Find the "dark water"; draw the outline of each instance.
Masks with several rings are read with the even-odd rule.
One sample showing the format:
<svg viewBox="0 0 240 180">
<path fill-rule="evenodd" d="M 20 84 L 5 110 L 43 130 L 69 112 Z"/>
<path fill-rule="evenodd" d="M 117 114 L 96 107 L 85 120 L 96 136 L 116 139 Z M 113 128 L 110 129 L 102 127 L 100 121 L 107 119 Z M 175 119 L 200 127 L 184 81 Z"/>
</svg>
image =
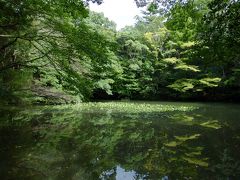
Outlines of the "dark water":
<svg viewBox="0 0 240 180">
<path fill-rule="evenodd" d="M 71 179 L 75 180 L 116 179 L 120 180 L 147 179 L 240 179 L 240 106 L 231 104 L 207 104 L 167 103 L 173 106 L 187 106 L 196 107 L 197 109 L 190 111 L 143 112 L 119 112 L 111 111 L 111 108 L 104 109 L 93 108 L 89 111 L 80 110 L 75 108 L 37 107 L 18 108 L 14 107 L 0 107 L 0 179 L 37 179 L 66 180 Z"/>
</svg>

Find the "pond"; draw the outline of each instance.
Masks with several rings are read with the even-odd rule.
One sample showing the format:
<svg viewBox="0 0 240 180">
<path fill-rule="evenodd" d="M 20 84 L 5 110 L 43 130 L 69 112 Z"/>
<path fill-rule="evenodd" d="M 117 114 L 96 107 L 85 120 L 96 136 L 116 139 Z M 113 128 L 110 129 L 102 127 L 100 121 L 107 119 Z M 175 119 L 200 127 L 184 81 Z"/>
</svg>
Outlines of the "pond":
<svg viewBox="0 0 240 180">
<path fill-rule="evenodd" d="M 0 107 L 0 179 L 24 179 L 79 180 L 112 179 L 123 180 L 146 179 L 230 179 L 240 179 L 240 105 L 234 104 L 212 103 L 185 103 L 163 102 L 101 102 L 97 103 L 85 103 L 78 105 L 11 107 Z"/>
</svg>

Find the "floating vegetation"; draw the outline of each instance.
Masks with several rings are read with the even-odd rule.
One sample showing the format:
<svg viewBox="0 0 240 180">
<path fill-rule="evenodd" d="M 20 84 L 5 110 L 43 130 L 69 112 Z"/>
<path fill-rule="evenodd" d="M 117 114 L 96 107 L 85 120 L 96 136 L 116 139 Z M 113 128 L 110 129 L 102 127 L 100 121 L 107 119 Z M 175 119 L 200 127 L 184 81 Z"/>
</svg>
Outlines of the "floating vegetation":
<svg viewBox="0 0 240 180">
<path fill-rule="evenodd" d="M 159 112 L 178 111 L 183 111 L 183 112 L 187 111 L 191 111 L 197 108 L 198 107 L 188 106 L 183 106 L 167 105 L 157 104 L 143 103 L 139 103 L 119 102 L 94 102 L 96 103 L 91 102 L 89 103 L 83 103 L 75 105 L 69 106 L 69 108 L 72 108 L 80 110 L 88 111 L 92 111 L 92 110 L 96 111 L 96 109 L 100 111 L 118 112 L 137 113 L 144 113 Z M 66 108 L 65 106 L 62 108 Z"/>
</svg>

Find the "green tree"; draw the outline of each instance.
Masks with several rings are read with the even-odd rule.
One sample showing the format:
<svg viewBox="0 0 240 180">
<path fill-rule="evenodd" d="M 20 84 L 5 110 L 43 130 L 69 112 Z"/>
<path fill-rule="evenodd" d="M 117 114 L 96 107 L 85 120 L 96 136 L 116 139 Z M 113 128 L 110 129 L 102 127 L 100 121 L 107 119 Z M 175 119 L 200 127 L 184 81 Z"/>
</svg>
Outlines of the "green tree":
<svg viewBox="0 0 240 180">
<path fill-rule="evenodd" d="M 2 9 L 0 22 L 1 26 L 0 28 L 1 58 L 0 72 L 1 74 L 1 84 L 3 84 L 4 89 L 10 92 L 14 92 L 21 89 L 12 88 L 10 82 L 16 80 L 10 80 L 5 77 L 17 78 L 17 76 L 12 76 L 11 72 L 22 74 L 29 71 L 34 71 L 33 75 L 40 81 L 42 85 L 58 88 L 65 90 L 72 94 L 78 95 L 82 99 L 87 98 L 91 95 L 92 87 L 91 78 L 87 67 L 91 59 L 92 63 L 104 63 L 107 51 L 106 47 L 107 41 L 104 37 L 95 31 L 82 20 L 89 14 L 86 5 L 87 1 L 74 1 L 62 0 L 57 2 L 53 1 L 37 1 L 33 0 L 23 1 L 4 1 L 0 1 Z M 25 86 L 25 82 L 22 82 L 22 86 Z M 28 79 L 32 76 L 30 72 L 30 77 L 24 79 Z M 53 72 L 50 75 L 49 71 Z"/>
<path fill-rule="evenodd" d="M 238 96 L 239 84 L 240 81 L 239 76 L 240 69 L 239 60 L 240 36 L 239 31 L 240 25 L 239 21 L 240 7 L 240 2 L 228 0 L 224 1 L 217 1 L 213 0 L 209 5 L 210 10 L 205 16 L 201 27 L 203 30 L 200 35 L 201 45 L 202 47 L 201 51 L 203 55 L 204 62 L 203 63 L 206 69 L 216 74 L 222 78 L 221 88 L 229 92 L 228 94 L 235 97 Z"/>
</svg>

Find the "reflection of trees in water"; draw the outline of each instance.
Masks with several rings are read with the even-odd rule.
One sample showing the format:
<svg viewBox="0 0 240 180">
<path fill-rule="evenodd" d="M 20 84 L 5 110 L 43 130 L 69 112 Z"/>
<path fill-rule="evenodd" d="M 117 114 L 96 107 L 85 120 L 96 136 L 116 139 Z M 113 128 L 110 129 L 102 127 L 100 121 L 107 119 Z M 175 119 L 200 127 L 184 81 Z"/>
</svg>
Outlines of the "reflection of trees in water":
<svg viewBox="0 0 240 180">
<path fill-rule="evenodd" d="M 30 149 L 36 145 L 35 138 L 31 133 L 32 129 L 29 125 L 24 122 L 18 121 L 21 117 L 22 114 L 20 110 L 14 109 L 1 109 L 0 112 L 1 116 L 0 117 L 0 160 L 1 158 L 0 165 L 0 175 L 1 179 L 16 179 L 16 177 L 19 179 L 27 178 L 34 174 L 34 175 L 39 176 L 44 176 L 44 173 L 38 170 L 33 167 L 26 166 L 25 162 L 28 162 L 27 156 Z"/>
<path fill-rule="evenodd" d="M 45 178 L 44 176 L 51 177 L 54 179 L 97 179 L 100 177 L 107 179 L 114 179 L 116 175 L 116 168 L 119 165 L 128 171 L 134 170 L 136 174 L 136 178 L 148 178 L 152 179 L 166 176 L 167 174 L 171 179 L 182 178 L 191 178 L 196 179 L 216 177 L 220 173 L 222 177 L 231 177 L 229 172 L 236 172 L 232 176 L 238 176 L 239 166 L 238 162 L 234 162 L 230 159 L 240 159 L 239 155 L 234 152 L 234 145 L 240 141 L 236 139 L 237 129 L 229 127 L 227 122 L 220 122 L 212 117 L 207 117 L 202 115 L 197 112 L 178 112 L 152 113 L 137 113 L 127 114 L 106 112 L 96 113 L 92 112 L 84 113 L 74 110 L 56 110 L 52 111 L 43 109 L 24 112 L 19 112 L 11 119 L 24 120 L 24 126 L 18 125 L 16 129 L 21 136 L 25 141 L 20 140 L 20 136 L 13 135 L 20 144 L 28 144 L 23 148 L 7 156 L 20 162 L 20 165 L 12 164 L 16 178 L 21 171 L 27 172 L 21 176 Z M 229 139 L 226 143 L 222 142 L 221 136 Z M 226 159 L 222 159 L 223 153 L 225 153 Z M 229 169 L 225 173 L 224 169 Z M 28 129 L 27 133 L 23 132 Z M 12 132 L 10 128 L 8 132 Z"/>
</svg>

